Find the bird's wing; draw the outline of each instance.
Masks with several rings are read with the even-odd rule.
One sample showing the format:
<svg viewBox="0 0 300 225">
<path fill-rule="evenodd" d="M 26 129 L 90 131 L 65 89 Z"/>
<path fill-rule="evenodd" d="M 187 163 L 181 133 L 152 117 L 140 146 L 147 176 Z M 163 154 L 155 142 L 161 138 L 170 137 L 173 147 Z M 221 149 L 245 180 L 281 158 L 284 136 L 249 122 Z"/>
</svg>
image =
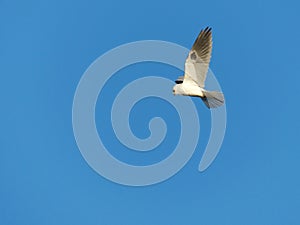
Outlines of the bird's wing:
<svg viewBox="0 0 300 225">
<path fill-rule="evenodd" d="M 201 30 L 190 51 L 185 63 L 185 71 L 184 80 L 192 80 L 198 84 L 198 86 L 202 87 L 202 89 L 205 85 L 205 81 L 210 61 L 212 49 L 212 35 L 211 28 L 208 27 L 203 30 Z"/>
</svg>

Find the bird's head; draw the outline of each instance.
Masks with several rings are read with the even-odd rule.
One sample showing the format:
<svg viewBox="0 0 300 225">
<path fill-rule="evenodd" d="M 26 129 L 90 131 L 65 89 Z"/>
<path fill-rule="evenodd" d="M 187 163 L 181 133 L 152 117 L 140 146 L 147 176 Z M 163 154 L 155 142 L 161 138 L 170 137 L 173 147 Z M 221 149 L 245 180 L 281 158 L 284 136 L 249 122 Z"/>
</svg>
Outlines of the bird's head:
<svg viewBox="0 0 300 225">
<path fill-rule="evenodd" d="M 173 88 L 173 95 L 177 95 L 180 94 L 180 85 L 182 84 L 176 84 Z"/>
</svg>

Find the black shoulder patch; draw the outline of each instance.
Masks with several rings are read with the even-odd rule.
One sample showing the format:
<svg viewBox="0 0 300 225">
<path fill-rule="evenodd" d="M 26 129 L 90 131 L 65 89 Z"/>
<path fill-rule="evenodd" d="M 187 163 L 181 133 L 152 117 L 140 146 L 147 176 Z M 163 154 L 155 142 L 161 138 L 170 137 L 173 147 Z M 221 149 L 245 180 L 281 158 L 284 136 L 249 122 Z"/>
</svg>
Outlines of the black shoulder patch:
<svg viewBox="0 0 300 225">
<path fill-rule="evenodd" d="M 190 56 L 190 57 L 192 60 L 196 60 L 197 56 L 195 52 L 193 52 Z"/>
<path fill-rule="evenodd" d="M 179 84 L 183 83 L 183 80 L 179 79 L 178 79 L 174 82 L 177 84 Z"/>
</svg>

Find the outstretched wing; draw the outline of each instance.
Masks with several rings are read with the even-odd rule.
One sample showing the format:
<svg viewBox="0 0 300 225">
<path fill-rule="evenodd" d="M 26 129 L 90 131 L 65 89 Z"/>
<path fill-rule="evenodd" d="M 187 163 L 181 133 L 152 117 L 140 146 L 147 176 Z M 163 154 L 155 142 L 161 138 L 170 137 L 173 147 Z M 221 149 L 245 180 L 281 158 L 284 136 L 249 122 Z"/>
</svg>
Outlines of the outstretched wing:
<svg viewBox="0 0 300 225">
<path fill-rule="evenodd" d="M 187 80 L 192 80 L 198 84 L 198 86 L 202 87 L 202 89 L 205 85 L 205 81 L 210 61 L 212 49 L 212 35 L 211 28 L 208 27 L 203 30 L 201 30 L 201 31 L 194 43 L 185 63 L 185 70 L 184 81 Z"/>
</svg>

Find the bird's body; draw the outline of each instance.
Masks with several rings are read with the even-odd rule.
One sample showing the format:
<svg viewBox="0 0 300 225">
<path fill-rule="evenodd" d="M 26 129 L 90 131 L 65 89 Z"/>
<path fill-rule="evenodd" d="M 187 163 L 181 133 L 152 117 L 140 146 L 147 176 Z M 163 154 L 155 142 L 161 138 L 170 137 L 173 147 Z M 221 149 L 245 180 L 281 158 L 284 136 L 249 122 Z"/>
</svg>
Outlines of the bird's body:
<svg viewBox="0 0 300 225">
<path fill-rule="evenodd" d="M 181 95 L 197 97 L 201 98 L 208 108 L 214 108 L 223 105 L 224 101 L 224 97 L 221 92 L 213 91 L 208 91 L 204 89 L 206 76 L 208 69 L 211 56 L 212 48 L 212 37 L 211 28 L 208 27 L 201 31 L 196 40 L 191 50 L 190 51 L 185 63 L 185 74 L 176 80 L 176 84 L 173 89 L 173 95 Z"/>
<path fill-rule="evenodd" d="M 191 81 L 186 81 L 180 84 L 176 84 L 174 87 L 174 94 L 181 95 L 190 96 L 201 97 L 205 96 L 203 94 L 203 89 L 196 84 L 195 82 Z"/>
</svg>

